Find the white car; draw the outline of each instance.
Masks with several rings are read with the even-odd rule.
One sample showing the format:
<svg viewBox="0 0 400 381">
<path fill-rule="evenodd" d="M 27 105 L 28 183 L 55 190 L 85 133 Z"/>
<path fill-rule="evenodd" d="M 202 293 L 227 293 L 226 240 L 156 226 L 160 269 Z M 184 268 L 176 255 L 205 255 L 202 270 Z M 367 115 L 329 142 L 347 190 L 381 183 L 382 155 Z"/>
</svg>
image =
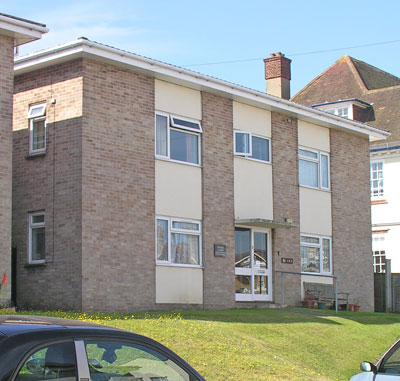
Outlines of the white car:
<svg viewBox="0 0 400 381">
<path fill-rule="evenodd" d="M 350 381 L 386 381 L 390 380 L 393 381 L 400 380 L 400 339 L 398 339 L 381 358 L 376 365 L 365 361 L 360 364 L 360 368 L 363 372 L 356 375 L 351 378 Z"/>
</svg>

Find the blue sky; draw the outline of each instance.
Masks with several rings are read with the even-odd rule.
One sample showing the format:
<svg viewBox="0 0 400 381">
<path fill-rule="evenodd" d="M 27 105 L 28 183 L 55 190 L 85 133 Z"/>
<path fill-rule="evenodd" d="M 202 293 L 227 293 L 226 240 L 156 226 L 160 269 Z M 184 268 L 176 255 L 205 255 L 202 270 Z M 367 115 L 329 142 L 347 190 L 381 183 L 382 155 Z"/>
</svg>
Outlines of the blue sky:
<svg viewBox="0 0 400 381">
<path fill-rule="evenodd" d="M 92 40 L 169 63 L 181 66 L 254 89 L 265 91 L 264 71 L 262 58 L 279 51 L 292 59 L 292 79 L 291 86 L 293 95 L 345 53 L 400 77 L 400 37 L 399 26 L 400 0 L 384 0 L 378 1 L 362 0 L 292 0 L 280 1 L 260 0 L 236 1 L 216 0 L 188 1 L 170 0 L 166 1 L 146 0 L 72 0 L 63 2 L 40 0 L 2 0 L 0 12 L 46 24 L 50 31 L 42 40 L 21 47 L 21 55 L 69 41 L 84 36 Z M 192 66 L 188 65 L 247 60 L 243 62 Z M 356 48 L 345 48 L 390 41 L 394 42 Z M 310 54 L 305 53 L 334 49 L 335 51 Z"/>
</svg>

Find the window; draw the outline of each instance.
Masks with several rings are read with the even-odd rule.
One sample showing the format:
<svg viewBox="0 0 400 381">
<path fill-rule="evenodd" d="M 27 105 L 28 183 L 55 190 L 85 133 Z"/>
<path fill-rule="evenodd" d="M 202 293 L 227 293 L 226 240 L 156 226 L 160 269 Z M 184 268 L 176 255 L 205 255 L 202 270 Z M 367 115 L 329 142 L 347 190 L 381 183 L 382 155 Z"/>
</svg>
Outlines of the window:
<svg viewBox="0 0 400 381">
<path fill-rule="evenodd" d="M 301 272 L 320 273 L 331 273 L 331 239 L 327 237 L 301 235 L 300 241 L 301 257 Z"/>
<path fill-rule="evenodd" d="M 54 344 L 38 350 L 34 353 L 30 355 L 23 365 L 15 379 L 17 381 L 37 381 L 45 379 L 62 379 L 65 381 L 77 381 L 77 376 L 75 354 L 75 348 L 74 343 L 71 341 L 67 342 Z"/>
<path fill-rule="evenodd" d="M 43 263 L 45 260 L 45 214 L 42 212 L 38 213 L 33 213 L 29 215 L 29 263 Z"/>
<path fill-rule="evenodd" d="M 377 232 L 373 232 L 373 239 L 372 243 L 373 251 L 373 265 L 374 273 L 385 273 L 386 271 L 386 260 L 385 239 L 385 235 L 383 234 L 377 234 Z"/>
<path fill-rule="evenodd" d="M 200 134 L 202 131 L 200 123 L 197 121 L 179 118 L 179 117 L 160 114 L 156 114 L 156 156 L 176 161 L 194 164 L 200 164 Z"/>
<path fill-rule="evenodd" d="M 329 109 L 325 110 L 326 112 L 340 116 L 345 118 L 352 119 L 349 115 L 349 107 L 340 107 L 342 108 Z"/>
<path fill-rule="evenodd" d="M 169 358 L 166 354 L 158 352 L 157 350 L 137 344 L 119 341 L 97 340 L 84 340 L 86 350 L 90 374 L 91 381 L 117 380 L 158 381 L 170 380 L 179 381 L 189 381 L 191 378 L 188 372 Z"/>
<path fill-rule="evenodd" d="M 371 197 L 380 197 L 384 195 L 384 190 L 383 169 L 383 161 L 377 161 L 375 162 L 371 162 L 370 167 L 370 177 L 371 193 Z"/>
<path fill-rule="evenodd" d="M 30 107 L 28 114 L 30 135 L 29 152 L 33 154 L 42 152 L 46 150 L 46 124 L 45 119 L 46 107 L 45 103 L 40 105 L 35 105 Z"/>
<path fill-rule="evenodd" d="M 201 266 L 201 229 L 200 221 L 190 221 L 174 219 L 166 217 L 158 217 L 156 224 L 156 259 L 158 263 L 185 265 L 190 265 Z"/>
<path fill-rule="evenodd" d="M 270 162 L 270 139 L 261 137 L 253 135 L 248 132 L 238 131 L 234 131 L 234 155 L 242 156 L 253 159 L 268 162 Z"/>
<path fill-rule="evenodd" d="M 329 190 L 330 186 L 330 174 L 329 154 L 321 152 L 312 150 L 308 150 L 300 148 L 299 151 L 299 182 L 301 186 L 305 186 L 322 189 Z"/>
</svg>

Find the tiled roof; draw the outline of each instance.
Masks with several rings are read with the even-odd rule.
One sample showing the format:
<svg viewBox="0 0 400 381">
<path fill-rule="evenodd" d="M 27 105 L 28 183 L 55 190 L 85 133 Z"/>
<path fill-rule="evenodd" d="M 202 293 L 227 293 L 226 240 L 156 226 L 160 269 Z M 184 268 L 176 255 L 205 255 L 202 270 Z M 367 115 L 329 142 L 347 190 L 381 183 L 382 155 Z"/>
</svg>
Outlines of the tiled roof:
<svg viewBox="0 0 400 381">
<path fill-rule="evenodd" d="M 356 98 L 368 103 L 372 104 L 371 116 L 367 123 L 372 126 L 391 132 L 392 135 L 388 138 L 388 141 L 400 141 L 400 114 L 399 110 L 400 100 L 400 78 L 383 71 L 361 61 L 346 55 L 338 59 L 335 63 L 314 79 L 294 96 L 291 100 L 304 105 L 309 106 L 326 102 L 332 102 L 347 99 Z"/>
</svg>

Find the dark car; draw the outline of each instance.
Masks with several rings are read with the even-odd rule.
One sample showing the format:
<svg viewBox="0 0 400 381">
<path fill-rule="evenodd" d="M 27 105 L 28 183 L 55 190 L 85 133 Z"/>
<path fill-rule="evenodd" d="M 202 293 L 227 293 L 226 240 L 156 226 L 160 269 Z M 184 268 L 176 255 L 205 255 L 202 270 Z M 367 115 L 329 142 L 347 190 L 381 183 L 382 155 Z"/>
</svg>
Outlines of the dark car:
<svg viewBox="0 0 400 381">
<path fill-rule="evenodd" d="M 81 381 L 200 381 L 205 379 L 188 364 L 174 353 L 159 343 L 146 337 L 122 330 L 78 321 L 45 317 L 38 317 L 10 315 L 12 316 L 0 316 L 0 381 L 39 381 L 46 380 Z"/>
</svg>

